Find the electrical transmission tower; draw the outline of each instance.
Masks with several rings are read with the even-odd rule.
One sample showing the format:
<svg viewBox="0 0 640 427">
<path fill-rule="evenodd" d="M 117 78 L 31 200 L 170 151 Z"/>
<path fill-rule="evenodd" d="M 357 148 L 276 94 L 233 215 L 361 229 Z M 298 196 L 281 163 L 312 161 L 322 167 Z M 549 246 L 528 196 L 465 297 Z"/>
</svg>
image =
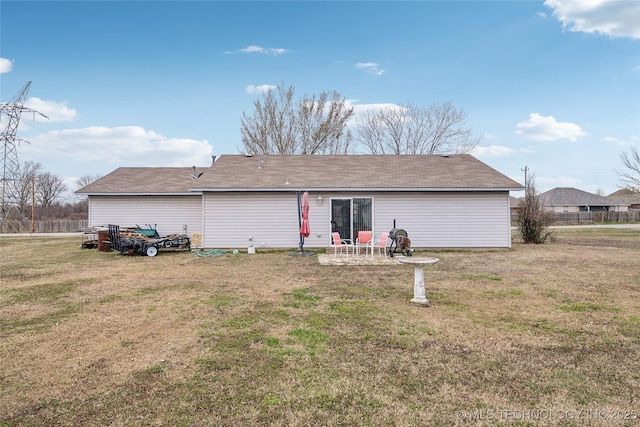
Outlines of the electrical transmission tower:
<svg viewBox="0 0 640 427">
<path fill-rule="evenodd" d="M 39 115 L 48 119 L 48 117 L 37 111 L 24 106 L 27 94 L 32 83 L 30 80 L 13 98 L 9 103 L 0 103 L 0 123 L 6 118 L 7 122 L 0 136 L 0 144 L 2 145 L 0 155 L 0 167 L 2 167 L 2 221 L 0 225 L 0 230 L 4 230 L 5 223 L 8 215 L 12 208 L 16 208 L 15 204 L 16 198 L 16 184 L 21 180 L 20 167 L 17 151 L 16 143 L 28 142 L 16 137 L 16 133 L 18 128 L 22 112 L 28 112 Z"/>
</svg>

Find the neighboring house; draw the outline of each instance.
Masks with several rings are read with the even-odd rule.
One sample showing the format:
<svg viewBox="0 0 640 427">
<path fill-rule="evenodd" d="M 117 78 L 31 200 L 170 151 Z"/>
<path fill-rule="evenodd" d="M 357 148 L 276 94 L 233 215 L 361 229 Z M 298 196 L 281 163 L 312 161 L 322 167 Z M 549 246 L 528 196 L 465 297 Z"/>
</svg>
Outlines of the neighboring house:
<svg viewBox="0 0 640 427">
<path fill-rule="evenodd" d="M 111 223 L 157 223 L 160 234 L 172 232 L 183 223 L 188 225 L 189 232 L 201 232 L 203 248 L 293 248 L 298 246 L 299 238 L 298 194 L 307 190 L 310 199 L 309 219 L 311 234 L 304 242 L 305 248 L 323 248 L 331 245 L 331 231 L 339 231 L 342 238 L 356 239 L 358 230 L 372 230 L 376 239 L 396 226 L 407 231 L 413 247 L 428 248 L 509 248 L 511 244 L 509 191 L 523 190 L 521 185 L 469 155 L 335 155 L 263 156 L 223 155 L 196 180 L 191 180 L 191 168 L 120 168 L 77 192 L 89 196 L 90 211 L 89 226 Z M 137 183 L 138 171 L 144 172 L 149 187 Z M 152 205 L 154 209 L 141 211 L 144 205 Z M 199 209 L 200 218 L 194 213 Z"/>
<path fill-rule="evenodd" d="M 610 198 L 597 195 L 573 188 L 559 187 L 540 194 L 539 199 L 541 206 L 554 212 L 559 213 L 592 212 L 623 212 L 627 211 L 627 205 Z"/>
<path fill-rule="evenodd" d="M 511 196 L 509 197 L 510 201 L 511 213 L 513 214 L 517 214 L 521 213 L 522 209 L 520 205 L 520 203 L 525 199 L 523 198 L 518 198 Z"/>
<path fill-rule="evenodd" d="M 626 188 L 625 189 L 621 189 L 607 196 L 610 199 L 623 204 L 627 205 L 629 210 L 640 210 L 640 191 L 634 191 L 630 189 Z"/>
</svg>

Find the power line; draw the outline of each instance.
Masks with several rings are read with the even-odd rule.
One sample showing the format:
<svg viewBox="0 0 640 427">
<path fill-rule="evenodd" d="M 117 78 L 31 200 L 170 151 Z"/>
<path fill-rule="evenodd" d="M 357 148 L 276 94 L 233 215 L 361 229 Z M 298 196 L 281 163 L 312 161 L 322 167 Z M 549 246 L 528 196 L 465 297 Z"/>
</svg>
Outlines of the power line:
<svg viewBox="0 0 640 427">
<path fill-rule="evenodd" d="M 8 122 L 0 135 L 0 142 L 2 145 L 1 153 L 2 181 L 2 222 L 0 227 L 4 228 L 5 222 L 8 214 L 11 208 L 15 208 L 15 185 L 21 178 L 16 142 L 28 142 L 17 137 L 16 135 L 22 113 L 29 112 L 34 114 L 38 114 L 48 119 L 48 117 L 37 111 L 24 106 L 24 103 L 32 82 L 30 81 L 7 103 L 0 104 L 0 116 L 5 114 L 8 118 Z M 10 182 L 15 184 L 9 186 Z"/>
</svg>

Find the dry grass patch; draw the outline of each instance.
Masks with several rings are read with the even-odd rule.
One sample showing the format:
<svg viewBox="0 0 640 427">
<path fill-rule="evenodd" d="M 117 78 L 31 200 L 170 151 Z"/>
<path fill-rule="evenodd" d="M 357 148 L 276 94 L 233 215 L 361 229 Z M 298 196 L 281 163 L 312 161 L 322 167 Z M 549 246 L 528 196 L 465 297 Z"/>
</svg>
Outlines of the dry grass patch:
<svg viewBox="0 0 640 427">
<path fill-rule="evenodd" d="M 424 253 L 440 258 L 441 262 L 425 269 L 430 307 L 411 305 L 413 270 L 403 265 L 320 265 L 316 257 L 289 257 L 285 251 L 200 258 L 190 253 L 161 254 L 154 258 L 81 250 L 76 239 L 5 238 L 0 245 L 0 425 L 530 425 L 635 425 L 632 415 L 640 416 L 640 301 L 640 231 L 629 230 L 554 233 L 553 243 L 536 246 L 516 244 L 509 252 L 448 251 Z M 508 420 L 505 411 L 574 411 L 585 410 L 624 411 L 616 419 L 564 419 Z"/>
</svg>

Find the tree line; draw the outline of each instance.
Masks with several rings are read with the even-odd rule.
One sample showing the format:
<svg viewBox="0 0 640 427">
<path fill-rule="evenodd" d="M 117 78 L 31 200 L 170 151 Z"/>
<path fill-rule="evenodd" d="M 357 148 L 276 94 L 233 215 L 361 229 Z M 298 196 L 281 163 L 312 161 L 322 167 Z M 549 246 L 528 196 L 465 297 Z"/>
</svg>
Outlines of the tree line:
<svg viewBox="0 0 640 427">
<path fill-rule="evenodd" d="M 87 202 L 85 197 L 72 202 L 64 201 L 62 197 L 69 189 L 62 176 L 45 171 L 41 163 L 31 161 L 27 161 L 21 164 L 19 178 L 9 183 L 9 191 L 11 198 L 10 206 L 3 206 L 3 210 L 11 207 L 14 212 L 7 212 L 8 217 L 15 219 L 33 218 L 48 219 L 68 218 L 83 219 L 87 217 Z M 86 175 L 74 181 L 78 189 L 101 177 L 99 175 Z"/>
<path fill-rule="evenodd" d="M 338 91 L 326 91 L 317 96 L 304 95 L 299 99 L 295 99 L 295 87 L 283 84 L 264 92 L 262 98 L 254 101 L 254 111 L 252 115 L 243 112 L 241 122 L 241 137 L 245 154 L 307 155 L 318 154 L 353 154 L 358 150 L 367 154 L 457 154 L 468 153 L 478 145 L 481 138 L 466 124 L 467 113 L 450 102 L 434 103 L 425 107 L 408 102 L 401 104 L 386 105 L 374 110 L 368 110 L 356 115 L 355 107 L 350 105 Z M 353 126 L 346 125 L 353 119 Z"/>
</svg>

